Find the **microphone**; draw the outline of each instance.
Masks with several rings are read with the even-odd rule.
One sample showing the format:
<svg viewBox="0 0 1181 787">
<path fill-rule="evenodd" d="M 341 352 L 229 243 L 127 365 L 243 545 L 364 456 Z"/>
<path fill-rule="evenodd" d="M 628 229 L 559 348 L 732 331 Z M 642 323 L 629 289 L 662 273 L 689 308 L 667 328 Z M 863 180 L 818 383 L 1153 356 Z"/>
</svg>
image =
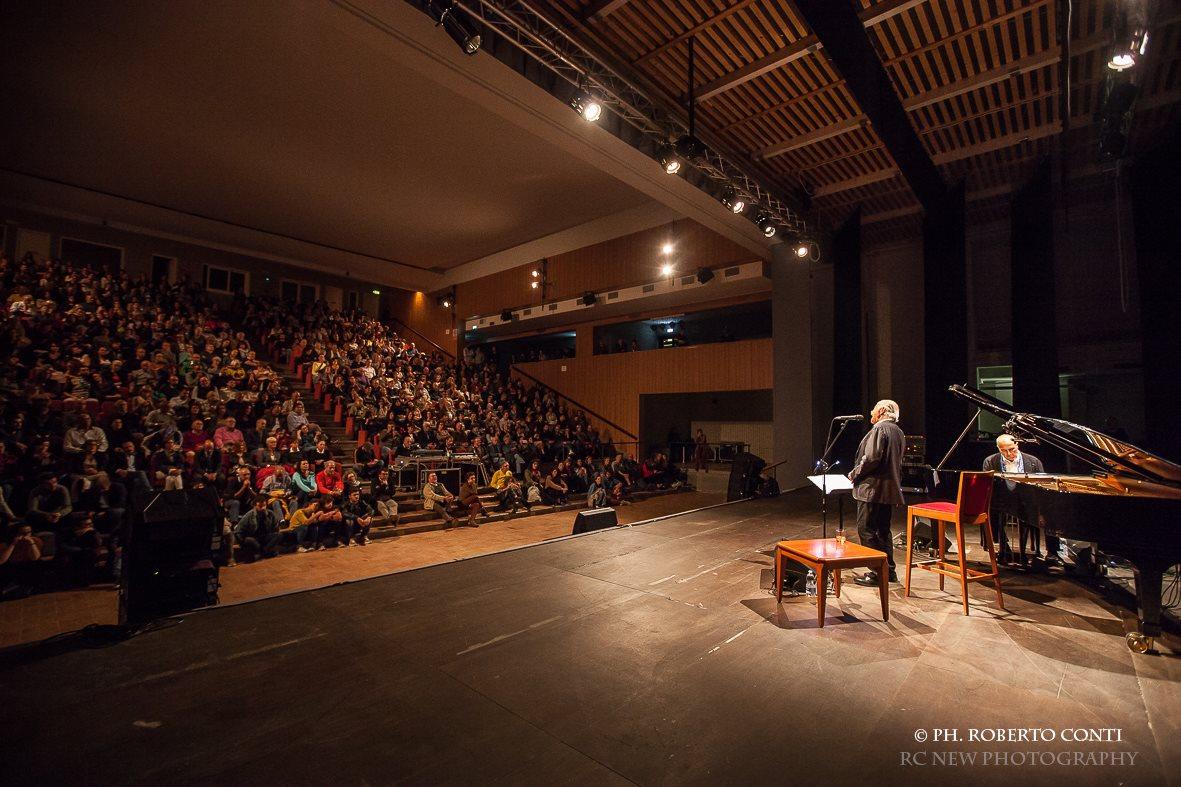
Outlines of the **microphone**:
<svg viewBox="0 0 1181 787">
<path fill-rule="evenodd" d="M 864 416 L 859 414 L 851 415 L 837 416 L 833 418 L 834 421 L 838 421 L 859 422 L 864 420 Z"/>
</svg>

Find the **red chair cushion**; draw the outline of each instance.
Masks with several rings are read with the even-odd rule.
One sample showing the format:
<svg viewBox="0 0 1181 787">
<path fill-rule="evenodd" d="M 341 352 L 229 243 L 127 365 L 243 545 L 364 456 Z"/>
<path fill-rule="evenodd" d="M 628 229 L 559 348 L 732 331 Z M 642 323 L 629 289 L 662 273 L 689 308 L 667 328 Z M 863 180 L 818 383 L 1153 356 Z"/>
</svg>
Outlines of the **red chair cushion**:
<svg viewBox="0 0 1181 787">
<path fill-rule="evenodd" d="M 911 510 L 916 513 L 922 510 L 927 510 L 946 513 L 956 513 L 958 508 L 957 504 L 952 502 L 935 501 L 916 505 L 909 506 Z"/>
</svg>

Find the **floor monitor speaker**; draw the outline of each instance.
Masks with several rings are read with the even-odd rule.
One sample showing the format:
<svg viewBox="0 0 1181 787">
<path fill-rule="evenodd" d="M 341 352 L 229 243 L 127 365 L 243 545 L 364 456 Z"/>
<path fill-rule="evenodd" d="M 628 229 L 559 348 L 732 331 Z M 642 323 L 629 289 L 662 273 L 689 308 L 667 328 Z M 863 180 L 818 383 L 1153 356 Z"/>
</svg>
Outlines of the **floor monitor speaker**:
<svg viewBox="0 0 1181 787">
<path fill-rule="evenodd" d="M 576 535 L 602 529 L 616 527 L 618 523 L 615 508 L 601 508 L 581 511 L 577 514 L 573 528 L 572 534 Z"/>
<path fill-rule="evenodd" d="M 727 502 L 752 497 L 758 482 L 758 475 L 766 465 L 765 461 L 753 454 L 745 452 L 736 455 L 731 464 L 731 472 L 728 485 Z"/>
</svg>

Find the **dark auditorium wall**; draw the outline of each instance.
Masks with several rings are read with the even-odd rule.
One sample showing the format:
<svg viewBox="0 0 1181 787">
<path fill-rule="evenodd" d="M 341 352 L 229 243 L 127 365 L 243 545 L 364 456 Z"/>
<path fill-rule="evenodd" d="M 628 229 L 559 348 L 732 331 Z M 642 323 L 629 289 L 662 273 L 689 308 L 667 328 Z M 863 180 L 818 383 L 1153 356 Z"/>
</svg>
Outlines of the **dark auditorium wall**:
<svg viewBox="0 0 1181 787">
<path fill-rule="evenodd" d="M 177 261 L 177 275 L 186 274 L 195 281 L 200 281 L 204 264 L 249 272 L 250 294 L 279 296 L 281 279 L 321 285 L 321 296 L 326 286 L 339 287 L 343 292 L 356 291 L 365 310 L 376 313 L 376 299 L 370 292 L 378 286 L 358 278 L 337 276 L 284 263 L 216 249 L 197 244 L 128 231 L 86 222 L 7 207 L 0 207 L 0 221 L 6 225 L 6 254 L 14 254 L 17 234 L 20 228 L 51 234 L 54 254 L 60 247 L 60 238 L 66 237 L 124 248 L 124 270 L 133 275 L 150 274 L 153 255 L 174 257 Z"/>
<path fill-rule="evenodd" d="M 689 219 L 684 219 L 548 258 L 548 276 L 551 286 L 546 300 L 557 300 L 576 297 L 587 291 L 599 292 L 661 280 L 660 267 L 668 260 L 683 274 L 700 268 L 752 261 L 754 257 L 750 251 Z M 496 314 L 507 308 L 515 308 L 541 302 L 539 294 L 530 288 L 531 263 L 460 284 L 456 288 L 458 314 L 464 319 L 479 315 Z M 666 241 L 674 245 L 674 252 L 667 258 L 660 251 Z"/>
</svg>

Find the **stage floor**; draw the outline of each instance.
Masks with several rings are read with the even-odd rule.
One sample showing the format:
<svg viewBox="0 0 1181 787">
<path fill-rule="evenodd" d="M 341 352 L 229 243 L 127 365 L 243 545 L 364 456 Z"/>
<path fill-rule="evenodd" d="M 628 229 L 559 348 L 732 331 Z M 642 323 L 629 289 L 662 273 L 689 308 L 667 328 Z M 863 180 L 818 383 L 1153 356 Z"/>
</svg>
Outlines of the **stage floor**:
<svg viewBox="0 0 1181 787">
<path fill-rule="evenodd" d="M 661 521 L 190 615 L 180 623 L 104 649 L 83 649 L 73 640 L 0 654 L 0 715 L 6 739 L 0 782 L 15 783 L 639 783 L 740 783 L 869 778 L 888 784 L 966 779 L 971 783 L 1166 783 L 1181 774 L 1181 660 L 1165 641 L 1160 656 L 1134 656 L 1122 642 L 1131 615 L 1062 577 L 1016 575 L 1005 578 L 1007 614 L 996 609 L 990 588 L 972 587 L 972 616 L 964 617 L 955 593 L 939 594 L 934 576 L 919 571 L 915 597 L 905 601 L 893 585 L 890 623 L 881 622 L 877 591 L 846 583 L 842 600 L 830 599 L 826 628 L 817 628 L 814 605 L 801 596 L 777 605 L 769 590 L 773 542 L 818 533 L 813 495 L 794 494 L 684 514 Z M 969 742 L 970 730 L 1052 730 L 1055 741 Z M 1075 730 L 1110 730 L 1107 741 L 1063 742 Z M 936 742 L 937 730 L 954 730 L 959 741 Z"/>
</svg>

